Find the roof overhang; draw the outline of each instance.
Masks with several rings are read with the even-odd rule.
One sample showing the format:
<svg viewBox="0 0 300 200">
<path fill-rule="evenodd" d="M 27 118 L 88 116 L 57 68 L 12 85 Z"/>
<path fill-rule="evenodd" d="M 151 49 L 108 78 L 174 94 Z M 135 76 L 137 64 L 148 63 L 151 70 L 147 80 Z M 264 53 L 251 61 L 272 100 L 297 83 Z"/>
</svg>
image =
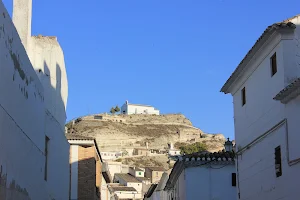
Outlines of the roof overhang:
<svg viewBox="0 0 300 200">
<path fill-rule="evenodd" d="M 101 162 L 103 162 L 98 145 L 95 139 L 68 139 L 69 144 L 72 145 L 77 145 L 81 146 L 79 145 L 95 146 L 97 154 L 100 159 Z"/>
<path fill-rule="evenodd" d="M 286 104 L 293 99 L 300 95 L 300 78 L 297 78 L 296 80 L 291 83 L 277 94 L 273 99 L 276 100 L 280 101 L 281 103 Z"/>
<path fill-rule="evenodd" d="M 226 94 L 230 93 L 230 89 L 234 83 L 238 80 L 241 75 L 247 68 L 248 64 L 255 55 L 263 46 L 275 32 L 281 32 L 279 33 L 290 31 L 294 31 L 296 27 L 296 25 L 289 21 L 287 22 L 276 23 L 272 25 L 267 27 L 267 28 L 259 38 L 254 45 L 248 52 L 246 55 L 232 74 L 223 86 L 220 91 Z"/>
</svg>

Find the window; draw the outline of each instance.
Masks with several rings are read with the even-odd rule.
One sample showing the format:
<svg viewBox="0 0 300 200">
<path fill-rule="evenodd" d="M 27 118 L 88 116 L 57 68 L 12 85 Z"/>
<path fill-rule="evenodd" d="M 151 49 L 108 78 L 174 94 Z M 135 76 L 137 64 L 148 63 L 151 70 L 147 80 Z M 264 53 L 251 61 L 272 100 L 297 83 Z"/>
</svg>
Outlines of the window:
<svg viewBox="0 0 300 200">
<path fill-rule="evenodd" d="M 276 177 L 280 177 L 282 174 L 281 158 L 281 147 L 279 146 L 275 148 L 275 167 Z"/>
<path fill-rule="evenodd" d="M 48 161 L 48 144 L 50 139 L 46 136 L 45 139 L 45 164 L 44 168 L 45 166 L 44 173 L 44 180 L 48 181 L 47 180 L 47 175 Z"/>
<path fill-rule="evenodd" d="M 139 172 L 139 175 L 141 175 L 141 172 Z"/>
<path fill-rule="evenodd" d="M 276 52 L 275 52 L 270 59 L 271 67 L 271 75 L 272 77 L 275 73 L 276 75 L 277 69 L 277 65 Z"/>
<path fill-rule="evenodd" d="M 241 91 L 242 105 L 242 106 L 246 104 L 246 91 L 245 86 Z"/>
<path fill-rule="evenodd" d="M 232 173 L 232 186 L 236 186 L 236 173 Z"/>
</svg>

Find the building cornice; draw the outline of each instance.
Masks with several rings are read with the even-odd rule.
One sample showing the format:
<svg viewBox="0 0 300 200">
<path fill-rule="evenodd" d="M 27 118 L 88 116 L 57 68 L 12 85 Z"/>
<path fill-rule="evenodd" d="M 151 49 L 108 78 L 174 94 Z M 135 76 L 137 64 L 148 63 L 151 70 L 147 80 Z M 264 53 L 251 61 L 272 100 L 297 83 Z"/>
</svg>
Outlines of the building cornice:
<svg viewBox="0 0 300 200">
<path fill-rule="evenodd" d="M 238 80 L 241 75 L 247 68 L 248 64 L 255 55 L 264 45 L 273 34 L 277 32 L 286 32 L 293 31 L 296 29 L 296 25 L 289 21 L 286 22 L 276 23 L 272 25 L 267 27 L 267 28 L 259 38 L 254 45 L 248 52 L 232 74 L 226 82 L 221 89 L 221 92 L 226 93 L 224 94 L 230 93 L 230 89 L 233 84 Z"/>
</svg>

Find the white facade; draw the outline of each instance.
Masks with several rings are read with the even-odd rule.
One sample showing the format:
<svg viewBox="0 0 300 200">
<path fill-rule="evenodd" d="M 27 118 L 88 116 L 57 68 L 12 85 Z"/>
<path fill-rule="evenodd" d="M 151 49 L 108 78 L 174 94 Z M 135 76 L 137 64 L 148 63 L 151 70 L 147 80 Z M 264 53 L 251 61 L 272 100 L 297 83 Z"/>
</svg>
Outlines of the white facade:
<svg viewBox="0 0 300 200">
<path fill-rule="evenodd" d="M 55 199 L 69 199 L 69 145 L 64 135 L 64 122 L 56 117 L 52 112 L 52 107 L 48 106 L 46 102 L 49 98 L 55 98 L 59 88 L 54 85 L 51 89 L 52 93 L 47 93 L 47 89 L 40 78 L 36 73 L 25 49 L 29 43 L 27 39 L 31 37 L 31 1 L 20 1 L 15 0 L 13 13 L 15 26 L 1 1 L 0 6 L 1 15 L 0 44 L 0 93 L 0 163 L 0 199 L 28 200 Z M 56 113 L 61 113 L 65 115 L 65 107 L 56 109 Z M 18 33 L 15 27 L 17 27 L 23 26 L 24 29 Z M 46 151 L 46 135 L 49 139 L 47 146 L 47 154 Z M 15 185 L 12 189 L 11 184 Z"/>
<path fill-rule="evenodd" d="M 126 178 L 125 178 L 120 175 L 121 176 L 115 175 L 114 180 L 116 182 L 120 184 L 121 185 L 129 187 L 135 188 L 135 189 L 137 192 L 135 196 L 137 198 L 142 198 L 142 189 L 143 185 L 141 181 L 140 183 L 137 179 L 134 181 L 126 180 Z M 126 173 L 125 175 L 127 175 Z"/>
<path fill-rule="evenodd" d="M 169 149 L 168 154 L 171 156 L 177 156 L 182 154 L 180 152 L 182 151 L 175 149 Z"/>
<path fill-rule="evenodd" d="M 235 166 L 233 163 L 229 164 L 225 162 L 221 164 L 209 164 L 201 166 L 190 167 L 186 167 L 180 174 L 173 184 L 172 188 L 165 189 L 168 199 L 183 199 L 187 200 L 202 199 L 210 199 L 227 200 L 231 200 L 236 199 L 236 187 L 232 185 L 232 173 L 236 172 Z"/>
<path fill-rule="evenodd" d="M 122 164 L 121 162 L 117 162 L 108 161 L 104 162 L 104 164 L 110 173 L 112 177 L 113 178 L 114 178 L 114 174 L 119 173 L 124 173 L 123 170 Z"/>
<path fill-rule="evenodd" d="M 101 150 L 101 156 L 103 160 L 114 160 L 120 157 L 122 157 L 122 152 L 104 152 L 106 151 L 102 152 Z"/>
<path fill-rule="evenodd" d="M 129 170 L 129 172 L 132 176 L 137 177 L 144 177 L 145 173 L 143 170 L 135 167 L 130 167 Z"/>
<path fill-rule="evenodd" d="M 285 200 L 298 199 L 300 195 L 300 190 L 296 188 L 300 183 L 300 164 L 298 163 L 300 158 L 300 136 L 298 133 L 300 126 L 298 120 L 300 116 L 300 100 L 297 89 L 291 95 L 295 98 L 283 103 L 272 99 L 282 90 L 289 85 L 292 89 L 298 83 L 290 85 L 294 80 L 300 77 L 300 16 L 290 19 L 297 27 L 296 29 L 292 28 L 276 28 L 275 30 L 269 29 L 269 33 L 260 39 L 256 44 L 259 48 L 254 46 L 252 52 L 248 53 L 246 61 L 244 61 L 245 69 L 239 76 L 234 74 L 222 88 L 223 93 L 229 93 L 233 94 L 234 112 L 235 139 L 238 156 L 237 164 L 238 168 L 237 174 L 239 187 L 238 194 L 239 199 L 250 200 Z M 275 161 L 275 148 L 280 146 L 282 175 L 278 177 L 276 176 Z M 271 70 L 271 63 L 270 59 L 276 53 L 277 67 L 277 71 L 272 77 Z M 242 95 L 241 90 L 245 87 L 246 95 L 246 103 L 242 105 Z M 291 89 L 287 89 L 282 93 L 287 93 Z"/>
<path fill-rule="evenodd" d="M 129 115 L 134 114 L 153 114 L 158 115 L 160 114 L 159 110 L 158 110 L 151 106 L 145 105 L 135 104 L 131 104 L 126 101 L 121 108 L 121 114 L 125 114 Z"/>
</svg>

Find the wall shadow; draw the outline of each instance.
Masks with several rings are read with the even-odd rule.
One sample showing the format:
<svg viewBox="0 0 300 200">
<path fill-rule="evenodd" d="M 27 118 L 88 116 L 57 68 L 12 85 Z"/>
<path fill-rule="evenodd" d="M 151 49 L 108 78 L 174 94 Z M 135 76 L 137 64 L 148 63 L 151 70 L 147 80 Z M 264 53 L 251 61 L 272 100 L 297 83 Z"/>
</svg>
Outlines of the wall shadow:
<svg viewBox="0 0 300 200">
<path fill-rule="evenodd" d="M 52 85 L 51 81 L 53 82 L 53 80 L 51 80 L 51 77 L 54 78 L 50 71 L 50 70 L 45 60 L 44 63 L 44 70 L 43 72 L 39 71 L 40 75 L 41 77 L 42 75 L 41 81 L 43 85 L 44 89 L 44 91 L 45 105 L 48 110 L 56 119 L 60 124 L 63 127 L 65 125 L 66 119 L 66 112 L 64 102 L 61 94 L 62 88 L 62 74 L 61 70 L 60 65 L 56 63 L 56 72 L 55 77 L 56 83 L 56 87 Z"/>
<path fill-rule="evenodd" d="M 71 163 L 70 164 L 70 199 L 72 200 L 71 196 L 72 192 L 72 184 L 77 184 L 77 196 L 76 200 L 87 200 L 85 199 L 94 200 L 100 200 L 101 196 L 101 181 L 99 186 L 96 183 L 97 170 L 96 172 L 96 159 L 94 158 L 87 158 Z M 78 179 L 73 181 L 72 176 L 73 172 L 78 174 Z M 75 165 L 74 164 L 78 166 L 78 171 L 72 171 L 72 165 Z M 101 177 L 102 175 L 101 170 L 98 175 Z"/>
</svg>

